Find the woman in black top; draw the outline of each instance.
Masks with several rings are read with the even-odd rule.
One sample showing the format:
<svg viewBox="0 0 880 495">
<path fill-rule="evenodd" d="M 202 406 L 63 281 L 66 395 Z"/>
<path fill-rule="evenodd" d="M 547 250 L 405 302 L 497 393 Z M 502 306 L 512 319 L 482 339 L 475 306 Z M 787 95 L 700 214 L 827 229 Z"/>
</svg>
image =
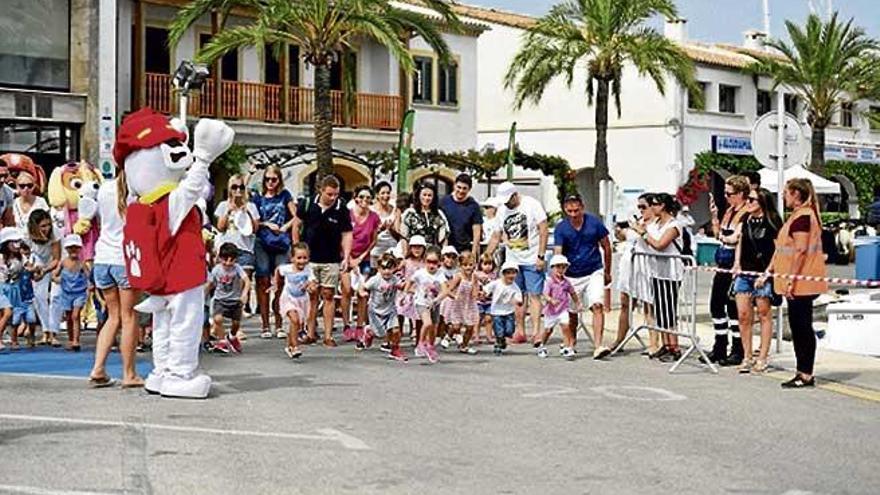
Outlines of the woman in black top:
<svg viewBox="0 0 880 495">
<path fill-rule="evenodd" d="M 771 298 L 773 294 L 772 283 L 756 284 L 757 276 L 741 274 L 735 277 L 733 289 L 736 297 L 739 325 L 744 353 L 744 358 L 738 369 L 740 373 L 763 372 L 767 367 L 767 360 L 772 332 Z M 737 246 L 734 270 L 764 273 L 772 260 L 775 250 L 775 239 L 782 224 L 781 219 L 774 205 L 774 197 L 766 188 L 750 192 L 747 200 L 746 213 L 741 224 L 741 234 Z M 752 330 L 755 306 L 760 320 L 760 349 L 757 361 L 752 358 Z"/>
</svg>

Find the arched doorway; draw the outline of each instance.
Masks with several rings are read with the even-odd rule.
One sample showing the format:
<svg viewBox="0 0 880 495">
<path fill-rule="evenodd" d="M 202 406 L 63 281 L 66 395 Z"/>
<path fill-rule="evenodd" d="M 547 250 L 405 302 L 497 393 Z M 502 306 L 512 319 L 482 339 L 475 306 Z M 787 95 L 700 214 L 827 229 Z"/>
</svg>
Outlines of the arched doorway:
<svg viewBox="0 0 880 495">
<path fill-rule="evenodd" d="M 410 175 L 410 183 L 414 186 L 417 182 L 426 183 L 430 185 L 438 199 L 444 197 L 452 192 L 455 175 L 450 169 L 436 169 L 432 168 L 413 171 Z"/>
<path fill-rule="evenodd" d="M 343 203 L 347 203 L 352 197 L 354 189 L 362 185 L 371 185 L 371 177 L 369 173 L 356 164 L 337 159 L 334 163 L 333 174 L 340 181 L 340 196 L 343 200 Z M 303 177 L 299 185 L 299 191 L 317 191 L 317 171 L 316 167 L 312 166 L 307 174 Z"/>
</svg>

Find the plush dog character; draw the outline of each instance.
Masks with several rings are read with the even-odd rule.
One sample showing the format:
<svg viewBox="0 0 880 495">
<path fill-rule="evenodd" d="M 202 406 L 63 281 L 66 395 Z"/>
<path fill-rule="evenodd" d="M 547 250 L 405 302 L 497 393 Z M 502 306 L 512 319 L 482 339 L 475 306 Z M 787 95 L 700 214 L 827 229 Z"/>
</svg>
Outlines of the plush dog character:
<svg viewBox="0 0 880 495">
<path fill-rule="evenodd" d="M 44 191 L 46 183 L 45 171 L 42 167 L 35 164 L 31 158 L 26 155 L 15 153 L 0 155 L 0 160 L 5 164 L 9 171 L 10 177 L 14 178 L 22 171 L 27 172 L 34 178 L 36 186 L 35 194 L 39 195 Z"/>
<path fill-rule="evenodd" d="M 136 309 L 153 314 L 153 352 L 154 368 L 144 383 L 147 392 L 167 397 L 190 398 L 206 398 L 210 392 L 211 378 L 197 370 L 204 309 L 204 286 L 207 276 L 206 251 L 201 231 L 202 219 L 196 203 L 209 183 L 209 165 L 232 144 L 234 133 L 230 127 L 217 120 L 201 119 L 195 127 L 193 152 L 188 149 L 185 127 L 174 123 L 148 107 L 127 116 L 118 130 L 113 156 L 123 172 L 120 180 L 125 179 L 132 201 L 127 207 L 123 246 L 129 280 L 133 288 L 143 290 L 151 296 Z"/>
<path fill-rule="evenodd" d="M 91 260 L 94 256 L 94 247 L 99 234 L 99 225 L 93 220 L 94 210 L 88 215 L 82 215 L 80 211 L 80 199 L 82 195 L 95 197 L 98 187 L 103 179 L 100 173 L 93 165 L 84 162 L 70 162 L 53 170 L 50 176 L 48 187 L 48 203 L 54 210 L 54 216 L 59 227 L 65 235 L 73 233 L 80 235 L 83 243 L 82 256 L 84 260 Z"/>
</svg>

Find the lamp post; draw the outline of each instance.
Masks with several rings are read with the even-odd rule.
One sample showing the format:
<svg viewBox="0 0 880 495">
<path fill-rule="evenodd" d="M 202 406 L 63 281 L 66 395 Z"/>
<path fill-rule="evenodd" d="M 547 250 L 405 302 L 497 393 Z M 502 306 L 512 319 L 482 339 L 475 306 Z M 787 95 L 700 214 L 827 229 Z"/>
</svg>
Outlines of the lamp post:
<svg viewBox="0 0 880 495">
<path fill-rule="evenodd" d="M 172 84 L 179 92 L 179 119 L 186 125 L 187 114 L 188 98 L 190 92 L 199 90 L 204 84 L 209 74 L 209 71 L 206 65 L 184 60 L 180 64 L 176 70 L 172 80 Z"/>
</svg>

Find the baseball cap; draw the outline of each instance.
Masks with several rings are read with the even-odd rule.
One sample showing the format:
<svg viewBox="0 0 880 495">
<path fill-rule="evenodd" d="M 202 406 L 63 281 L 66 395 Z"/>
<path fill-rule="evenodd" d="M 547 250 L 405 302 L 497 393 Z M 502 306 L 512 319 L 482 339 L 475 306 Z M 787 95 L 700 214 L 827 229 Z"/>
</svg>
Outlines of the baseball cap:
<svg viewBox="0 0 880 495">
<path fill-rule="evenodd" d="M 511 261 L 507 261 L 502 265 L 501 269 L 501 273 L 505 273 L 504 272 L 509 270 L 513 270 L 518 272 L 518 266 L 515 262 Z"/>
<path fill-rule="evenodd" d="M 408 242 L 409 246 L 426 246 L 426 241 L 424 237 L 420 235 L 413 235 Z"/>
<path fill-rule="evenodd" d="M 80 236 L 76 234 L 67 234 L 63 239 L 62 244 L 63 248 L 73 247 L 74 246 L 78 247 L 82 247 L 82 241 Z"/>
<path fill-rule="evenodd" d="M 502 183 L 498 186 L 497 193 L 495 197 L 495 200 L 498 205 L 505 204 L 509 201 L 512 195 L 518 193 L 516 186 L 512 183 L 507 181 Z"/>
<path fill-rule="evenodd" d="M 443 247 L 441 251 L 441 255 L 455 255 L 457 256 L 459 254 L 457 250 L 454 246 L 448 245 Z"/>
<path fill-rule="evenodd" d="M 551 258 L 549 266 L 551 267 L 559 265 L 570 265 L 569 261 L 568 261 L 567 257 L 561 254 L 556 254 Z"/>
<path fill-rule="evenodd" d="M 0 231 L 0 245 L 13 241 L 22 241 L 22 235 L 19 229 L 15 227 L 3 227 Z"/>
<path fill-rule="evenodd" d="M 397 246 L 393 247 L 390 251 L 395 258 L 400 259 L 404 259 L 405 257 L 401 245 L 395 245 Z"/>
</svg>

